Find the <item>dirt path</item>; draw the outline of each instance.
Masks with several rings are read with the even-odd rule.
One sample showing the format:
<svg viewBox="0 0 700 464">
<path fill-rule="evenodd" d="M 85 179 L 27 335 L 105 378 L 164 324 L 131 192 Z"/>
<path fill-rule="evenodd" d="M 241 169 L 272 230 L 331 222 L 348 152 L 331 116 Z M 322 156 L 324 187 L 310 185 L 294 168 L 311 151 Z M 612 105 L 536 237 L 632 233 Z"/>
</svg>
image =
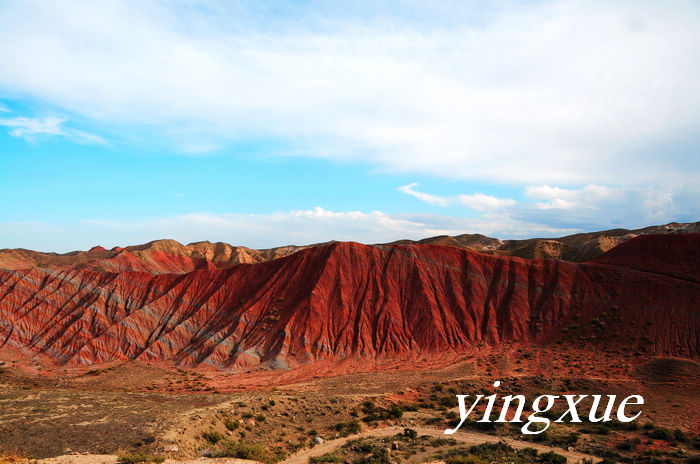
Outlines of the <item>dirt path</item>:
<svg viewBox="0 0 700 464">
<path fill-rule="evenodd" d="M 84 455 L 65 455 L 52 458 L 41 459 L 36 462 L 39 464 L 117 464 L 117 455 L 106 455 L 86 454 Z M 162 464 L 262 464 L 256 461 L 232 458 L 199 458 L 194 460 L 178 461 L 168 459 Z"/>
<path fill-rule="evenodd" d="M 450 436 L 444 434 L 442 430 L 423 427 L 412 427 L 420 435 L 426 435 L 436 438 L 452 438 L 466 445 L 475 445 L 483 443 L 496 443 L 502 440 L 514 448 L 519 449 L 530 447 L 542 452 L 553 451 L 567 458 L 567 463 L 581 463 L 585 457 L 599 463 L 601 459 L 590 455 L 537 444 L 525 441 L 474 432 L 460 431 Z M 388 437 L 403 432 L 405 427 L 393 426 L 368 430 L 361 433 L 328 441 L 309 449 L 302 450 L 285 460 L 280 464 L 307 464 L 310 457 L 319 456 L 336 450 L 351 440 L 363 438 L 375 438 Z M 117 457 L 113 455 L 66 455 L 52 458 L 38 460 L 38 464 L 116 464 Z M 164 464 L 260 464 L 253 461 L 230 458 L 211 459 L 207 458 L 200 458 L 195 460 L 183 461 L 166 460 Z"/>
<path fill-rule="evenodd" d="M 536 449 L 540 452 L 546 452 L 553 451 L 567 458 L 567 463 L 581 463 L 585 457 L 599 463 L 601 459 L 587 454 L 550 447 L 529 442 L 474 432 L 459 431 L 452 435 L 445 435 L 442 430 L 423 427 L 412 427 L 420 435 L 428 435 L 435 438 L 452 438 L 464 444 L 473 445 L 484 443 L 496 443 L 502 440 L 514 448 L 519 449 L 530 447 Z M 312 448 L 300 451 L 282 462 L 282 464 L 306 464 L 310 457 L 319 456 L 333 451 L 341 447 L 350 440 L 361 438 L 374 438 L 391 436 L 403 432 L 404 427 L 395 426 L 373 429 L 354 435 L 325 442 Z"/>
</svg>

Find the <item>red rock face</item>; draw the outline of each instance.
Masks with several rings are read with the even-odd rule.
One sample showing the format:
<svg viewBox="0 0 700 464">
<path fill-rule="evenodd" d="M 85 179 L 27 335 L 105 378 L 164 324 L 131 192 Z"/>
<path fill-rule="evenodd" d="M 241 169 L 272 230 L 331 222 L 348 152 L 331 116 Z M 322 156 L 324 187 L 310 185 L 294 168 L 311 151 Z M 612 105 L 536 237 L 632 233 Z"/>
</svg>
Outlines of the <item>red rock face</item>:
<svg viewBox="0 0 700 464">
<path fill-rule="evenodd" d="M 498 346 L 505 343 L 544 344 L 566 337 L 569 327 L 597 324 L 594 336 L 582 338 L 591 346 L 690 357 L 698 357 L 698 302 L 700 298 L 700 270 L 698 264 L 699 234 L 639 237 L 589 263 L 497 257 L 448 246 L 422 245 L 365 246 L 354 243 L 336 243 L 307 249 L 274 261 L 217 269 L 209 265 L 185 274 L 153 274 L 142 272 L 101 272 L 71 268 L 0 271 L 0 346 L 27 348 L 68 364 L 89 364 L 114 360 L 171 361 L 180 365 L 208 365 L 235 369 L 261 365 L 284 369 L 322 359 L 410 357 L 421 353 L 466 353 L 480 345 Z M 659 273 L 655 270 L 656 263 L 671 263 Z"/>
</svg>

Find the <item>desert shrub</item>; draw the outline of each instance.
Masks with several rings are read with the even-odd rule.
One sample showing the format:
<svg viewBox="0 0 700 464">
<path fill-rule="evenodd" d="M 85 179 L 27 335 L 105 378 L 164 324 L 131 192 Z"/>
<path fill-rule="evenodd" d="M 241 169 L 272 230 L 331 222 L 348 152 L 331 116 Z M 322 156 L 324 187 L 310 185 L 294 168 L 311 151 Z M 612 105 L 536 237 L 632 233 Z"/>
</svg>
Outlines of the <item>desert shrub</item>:
<svg viewBox="0 0 700 464">
<path fill-rule="evenodd" d="M 272 455 L 268 459 L 269 462 L 277 462 L 282 461 L 286 459 L 288 455 L 287 451 L 282 447 L 280 446 L 273 446 L 270 451 Z"/>
<path fill-rule="evenodd" d="M 673 433 L 675 439 L 680 442 L 684 442 L 687 441 L 687 437 L 682 430 L 678 429 L 675 429 Z"/>
<path fill-rule="evenodd" d="M 489 464 L 485 459 L 469 454 L 464 455 L 457 455 L 447 458 L 446 464 Z"/>
<path fill-rule="evenodd" d="M 0 464 L 26 464 L 31 462 L 35 462 L 33 458 L 28 457 L 15 453 L 9 453 L 5 452 L 0 455 Z"/>
<path fill-rule="evenodd" d="M 356 420 L 354 420 L 346 424 L 346 428 L 345 429 L 348 434 L 356 434 L 360 432 L 361 431 L 361 427 L 360 423 Z"/>
<path fill-rule="evenodd" d="M 449 411 L 444 414 L 445 419 L 452 420 L 454 420 L 458 418 L 458 416 L 456 412 L 452 411 Z"/>
<path fill-rule="evenodd" d="M 213 444 L 215 444 L 222 440 L 224 438 L 222 434 L 219 432 L 215 430 L 211 430 L 203 433 L 203 438 L 209 442 Z"/>
<path fill-rule="evenodd" d="M 256 421 L 260 422 L 264 422 L 265 420 L 265 416 L 261 414 L 260 414 L 255 417 Z"/>
<path fill-rule="evenodd" d="M 322 455 L 323 456 L 311 457 L 309 459 L 309 464 L 334 463 L 339 463 L 343 462 L 343 458 L 339 455 L 333 452 Z"/>
<path fill-rule="evenodd" d="M 388 409 L 375 406 L 372 401 L 371 407 L 367 407 L 368 405 L 363 405 L 363 410 L 367 415 L 362 420 L 365 422 L 374 422 L 379 420 L 396 419 L 400 419 L 403 415 L 404 410 L 399 404 L 392 404 Z"/>
<path fill-rule="evenodd" d="M 552 440 L 554 443 L 568 446 L 577 443 L 579 438 L 580 434 L 575 432 L 570 432 L 556 437 Z"/>
<path fill-rule="evenodd" d="M 567 462 L 567 459 L 563 456 L 556 453 L 552 451 L 539 455 L 538 461 L 539 463 L 548 464 L 563 464 Z"/>
<path fill-rule="evenodd" d="M 534 460 L 538 455 L 538 450 L 534 448 L 527 447 L 520 450 L 518 452 L 519 455 L 528 460 Z"/>
<path fill-rule="evenodd" d="M 616 445 L 617 449 L 619 449 L 623 451 L 630 451 L 635 447 L 633 443 L 629 440 L 625 440 L 621 442 L 620 442 Z"/>
<path fill-rule="evenodd" d="M 418 434 L 416 430 L 409 428 L 404 428 L 402 435 L 406 438 L 411 440 L 415 440 L 417 438 Z"/>
<path fill-rule="evenodd" d="M 617 420 L 612 420 L 605 423 L 605 426 L 611 429 L 616 430 L 633 431 L 639 428 L 638 424 L 635 422 L 624 423 Z M 583 421 L 591 424 L 590 420 L 586 417 Z"/>
<path fill-rule="evenodd" d="M 485 443 L 467 448 L 452 448 L 443 453 L 437 453 L 434 457 L 439 458 L 449 464 L 470 464 L 474 463 L 479 464 L 496 462 L 527 463 L 539 463 L 550 464 L 552 463 L 559 464 L 567 461 L 561 461 L 562 456 L 555 453 L 549 453 L 540 455 L 536 449 L 532 448 L 527 448 L 516 450 L 505 442 L 502 441 L 497 443 Z"/>
<path fill-rule="evenodd" d="M 270 458 L 261 444 L 250 444 L 228 440 L 222 440 L 219 444 L 217 450 L 213 453 L 213 457 L 230 457 L 234 458 L 255 460 L 263 462 L 269 462 Z"/>
<path fill-rule="evenodd" d="M 126 454 L 120 454 L 117 459 L 118 464 L 127 464 L 150 463 L 156 463 L 158 464 L 163 462 L 165 458 L 161 456 L 150 454 L 144 451 L 139 451 L 141 452 Z"/>
<path fill-rule="evenodd" d="M 474 455 L 487 457 L 494 456 L 500 454 L 506 454 L 514 452 L 514 449 L 504 441 L 501 441 L 497 443 L 483 443 L 478 445 L 474 445 L 469 448 L 469 452 Z"/>
<path fill-rule="evenodd" d="M 540 413 L 539 412 L 539 416 L 547 418 L 553 421 L 557 420 L 562 414 L 562 412 L 561 411 L 547 410 L 547 411 Z"/>
<path fill-rule="evenodd" d="M 400 406 L 406 411 L 418 411 L 419 407 L 420 406 L 416 403 L 405 403 Z"/>
<path fill-rule="evenodd" d="M 444 396 L 437 399 L 437 403 L 441 406 L 443 406 L 449 408 L 456 407 L 458 406 L 458 402 L 457 397 L 453 395 L 448 395 L 450 396 Z"/>
<path fill-rule="evenodd" d="M 421 399 L 418 401 L 418 405 L 420 408 L 427 409 L 431 409 L 435 407 L 435 404 L 425 399 Z"/>
<path fill-rule="evenodd" d="M 590 426 L 581 428 L 581 432 L 585 433 L 594 434 L 605 435 L 609 435 L 610 433 L 610 428 L 609 428 L 605 425 L 600 425 L 596 426 Z"/>
<path fill-rule="evenodd" d="M 345 423 L 341 429 L 344 435 L 351 435 L 355 433 L 360 433 L 360 430 L 362 430 L 362 427 L 358 421 L 354 420 Z M 336 424 L 337 428 L 338 424 Z"/>
<path fill-rule="evenodd" d="M 230 418 L 226 418 L 224 422 L 225 426 L 229 431 L 233 431 L 239 428 L 240 424 L 237 420 Z"/>
<path fill-rule="evenodd" d="M 387 448 L 379 446 L 373 446 L 371 449 L 371 455 L 356 462 L 360 464 L 390 464 L 391 460 L 390 459 L 389 452 Z"/>
<path fill-rule="evenodd" d="M 648 437 L 655 439 L 659 439 L 669 441 L 673 441 L 674 437 L 673 433 L 669 430 L 664 428 L 656 428 L 655 430 L 648 432 Z"/>
<path fill-rule="evenodd" d="M 359 433 L 361 429 L 361 424 L 356 420 L 346 423 L 342 422 L 336 423 L 333 427 L 336 431 L 340 433 L 341 436 L 346 436 L 352 434 Z"/>
</svg>

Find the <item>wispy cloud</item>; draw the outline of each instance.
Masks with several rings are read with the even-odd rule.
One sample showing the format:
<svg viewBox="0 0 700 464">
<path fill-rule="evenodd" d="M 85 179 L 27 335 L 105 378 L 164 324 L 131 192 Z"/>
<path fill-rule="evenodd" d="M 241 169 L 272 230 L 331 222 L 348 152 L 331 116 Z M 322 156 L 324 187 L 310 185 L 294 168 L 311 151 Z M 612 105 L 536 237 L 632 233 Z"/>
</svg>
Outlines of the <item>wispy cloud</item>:
<svg viewBox="0 0 700 464">
<path fill-rule="evenodd" d="M 443 206 L 443 207 L 448 205 L 448 198 L 438 196 L 414 190 L 420 184 L 416 183 L 412 183 L 410 184 L 398 187 L 397 190 L 401 192 L 412 196 L 423 202 L 433 205 L 438 206 Z"/>
<path fill-rule="evenodd" d="M 34 118 L 19 116 L 17 117 L 0 119 L 0 126 L 8 127 L 8 132 L 12 137 L 21 138 L 33 142 L 42 137 L 62 136 L 70 139 L 77 143 L 86 144 L 103 144 L 106 142 L 101 137 L 84 131 L 64 127 L 65 118 L 55 117 L 51 116 L 47 117 Z"/>
<path fill-rule="evenodd" d="M 493 211 L 515 205 L 517 203 L 514 199 L 506 198 L 499 198 L 494 196 L 481 193 L 467 194 L 463 194 L 453 197 L 439 196 L 416 190 L 418 183 L 412 183 L 397 188 L 398 191 L 412 196 L 421 201 L 432 205 L 445 207 L 451 204 L 461 204 L 479 212 Z"/>
<path fill-rule="evenodd" d="M 48 136 L 61 135 L 63 132 L 61 126 L 65 120 L 61 118 L 53 117 L 36 118 L 18 117 L 12 118 L 0 119 L 0 126 L 4 126 L 9 128 L 8 132 L 11 136 L 19 138 L 32 139 L 39 135 L 50 135 Z"/>
<path fill-rule="evenodd" d="M 526 197 L 545 201 L 536 202 L 536 207 L 542 209 L 558 209 L 563 210 L 575 208 L 575 207 L 596 209 L 598 205 L 612 199 L 624 197 L 626 193 L 624 189 L 591 184 L 579 189 L 567 189 L 546 185 L 530 186 L 526 187 L 524 193 Z"/>
<path fill-rule="evenodd" d="M 481 193 L 474 193 L 476 194 L 464 195 L 460 195 L 457 197 L 459 202 L 477 211 L 484 211 L 495 210 L 515 205 L 516 201 L 512 199 L 501 198 Z"/>
</svg>

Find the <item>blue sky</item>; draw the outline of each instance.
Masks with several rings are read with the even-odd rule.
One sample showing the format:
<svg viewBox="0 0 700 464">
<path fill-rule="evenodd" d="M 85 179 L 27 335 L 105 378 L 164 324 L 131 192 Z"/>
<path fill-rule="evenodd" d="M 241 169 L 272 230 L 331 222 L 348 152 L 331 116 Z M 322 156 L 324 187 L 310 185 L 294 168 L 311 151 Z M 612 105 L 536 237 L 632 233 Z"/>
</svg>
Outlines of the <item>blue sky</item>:
<svg viewBox="0 0 700 464">
<path fill-rule="evenodd" d="M 694 2 L 434 2 L 352 2 L 352 6 L 329 2 L 73 2 L 0 2 L 0 246 L 59 251 L 140 243 L 166 237 L 183 241 L 210 240 L 259 247 L 318 242 L 333 239 L 369 242 L 475 232 L 506 238 L 563 235 L 580 231 L 698 220 L 700 206 L 700 7 Z"/>
</svg>

